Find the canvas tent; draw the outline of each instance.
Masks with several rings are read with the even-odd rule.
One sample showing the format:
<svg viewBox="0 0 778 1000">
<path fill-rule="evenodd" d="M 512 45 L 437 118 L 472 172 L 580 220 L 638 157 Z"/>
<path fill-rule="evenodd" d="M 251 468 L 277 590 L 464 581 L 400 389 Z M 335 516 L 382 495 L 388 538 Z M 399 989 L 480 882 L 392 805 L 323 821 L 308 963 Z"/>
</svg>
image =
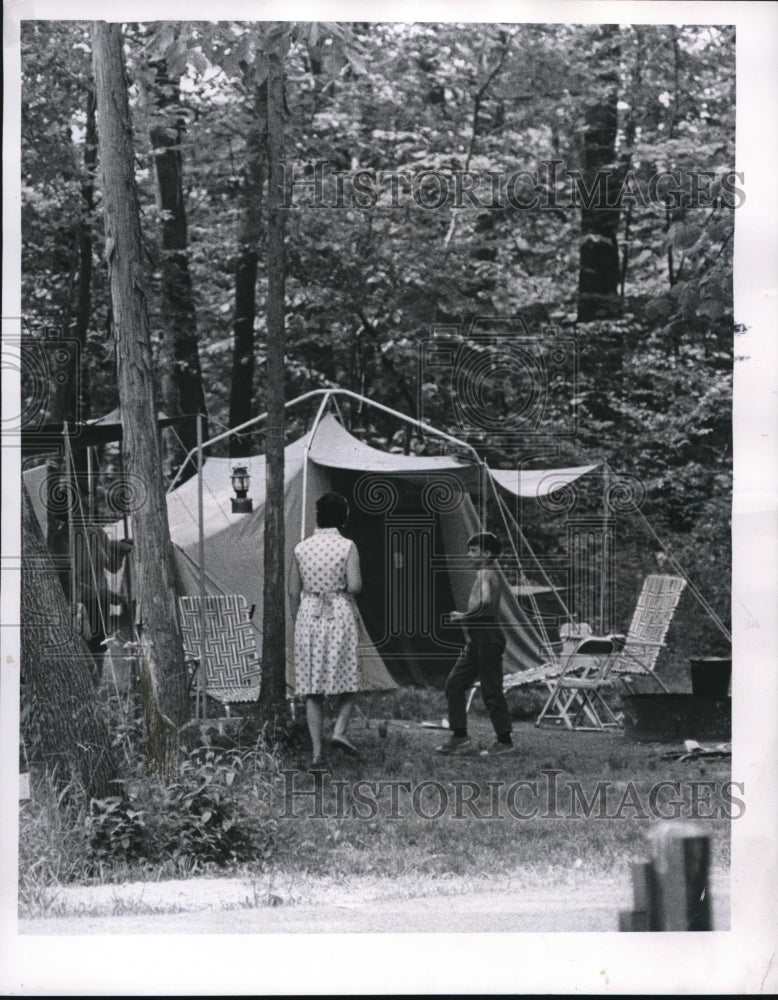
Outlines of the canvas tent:
<svg viewBox="0 0 778 1000">
<path fill-rule="evenodd" d="M 358 601 L 365 627 L 361 649 L 364 688 L 385 689 L 408 682 L 437 684 L 443 680 L 462 643 L 462 631 L 443 620 L 448 610 L 465 607 L 474 572 L 464 553 L 467 538 L 483 524 L 487 492 L 495 499 L 490 516 L 513 552 L 501 560 L 521 582 L 525 568 L 520 562 L 515 542 L 520 537 L 540 575 L 550 584 L 545 571 L 526 542 L 506 500 L 548 496 L 599 467 L 595 465 L 545 470 L 489 470 L 470 445 L 348 390 L 315 390 L 285 404 L 289 407 L 318 396 L 322 401 L 311 431 L 286 447 L 285 480 L 286 564 L 290 566 L 295 543 L 314 529 L 315 498 L 331 488 L 346 495 L 352 507 L 348 530 L 359 548 L 365 585 Z M 241 594 L 254 609 L 252 626 L 261 643 L 262 626 L 265 460 L 259 456 L 239 461 L 249 467 L 253 512 L 233 515 L 231 473 L 236 461 L 208 456 L 199 475 L 168 492 L 168 513 L 181 594 Z M 332 414 L 321 416 L 337 395 L 374 407 L 451 443 L 466 457 L 402 455 L 369 447 L 348 433 Z M 513 576 L 512 586 L 503 578 L 503 618 L 508 643 L 503 661 L 506 674 L 532 668 L 550 657 L 547 625 L 539 626 L 536 599 L 522 606 L 525 595 Z M 45 532 L 48 506 L 45 466 L 38 466 L 23 473 L 35 510 Z M 79 436 L 63 430 L 57 440 L 52 427 L 46 450 L 57 451 Z M 287 613 L 288 683 L 293 692 L 292 615 Z M 100 443 L 118 438 L 114 413 L 100 429 Z M 205 448 L 264 419 L 260 416 L 205 443 Z M 723 632 L 729 634 L 705 600 L 689 582 L 694 595 Z M 606 585 L 607 560 L 603 556 L 599 585 L 602 598 Z M 606 502 L 603 539 L 607 540 L 607 470 L 605 466 Z M 127 521 L 110 526 L 118 538 L 127 526 Z M 30 453 L 42 450 L 37 439 L 30 446 Z M 204 497 L 202 519 L 199 512 L 200 488 Z M 586 546 L 592 538 L 582 536 L 576 544 Z M 689 580 L 668 552 L 676 571 Z M 551 585 L 534 590 L 555 591 Z M 81 439 L 79 445 L 98 443 Z"/>
<path fill-rule="evenodd" d="M 403 455 L 372 448 L 352 436 L 331 413 L 317 423 L 313 431 L 287 446 L 285 453 L 286 565 L 291 565 L 294 545 L 315 528 L 315 499 L 331 489 L 347 496 L 351 509 L 347 533 L 359 547 L 364 586 L 358 602 L 366 630 L 360 654 L 365 688 L 385 688 L 400 683 L 442 683 L 463 642 L 460 627 L 445 625 L 444 614 L 466 606 L 474 571 L 466 556 L 466 539 L 480 527 L 474 503 L 482 486 L 482 471 L 477 464 L 456 457 Z M 253 625 L 261 637 L 265 488 L 265 461 L 263 455 L 239 460 L 249 469 L 252 513 L 232 514 L 230 474 L 236 460 L 208 457 L 202 474 L 204 561 L 206 593 L 242 593 L 254 608 Z M 196 476 L 167 494 L 171 537 L 175 546 L 182 594 L 200 593 L 198 481 Z M 507 627 L 506 672 L 529 668 L 546 658 L 538 635 L 504 578 L 503 612 Z M 294 690 L 293 618 L 287 605 L 288 685 Z M 582 470 L 563 470 L 574 478 Z"/>
</svg>

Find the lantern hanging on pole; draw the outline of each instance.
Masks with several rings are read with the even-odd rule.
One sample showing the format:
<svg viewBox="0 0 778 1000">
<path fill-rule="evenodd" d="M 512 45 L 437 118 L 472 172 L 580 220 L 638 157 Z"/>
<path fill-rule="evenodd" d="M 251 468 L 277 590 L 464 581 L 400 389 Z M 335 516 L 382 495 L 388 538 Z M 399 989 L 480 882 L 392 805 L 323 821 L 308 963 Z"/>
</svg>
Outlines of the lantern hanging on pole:
<svg viewBox="0 0 778 1000">
<path fill-rule="evenodd" d="M 250 478 L 247 466 L 235 466 L 231 472 L 231 482 L 236 496 L 231 498 L 232 510 L 233 513 L 248 513 L 253 511 L 253 500 L 247 496 L 250 483 Z"/>
</svg>

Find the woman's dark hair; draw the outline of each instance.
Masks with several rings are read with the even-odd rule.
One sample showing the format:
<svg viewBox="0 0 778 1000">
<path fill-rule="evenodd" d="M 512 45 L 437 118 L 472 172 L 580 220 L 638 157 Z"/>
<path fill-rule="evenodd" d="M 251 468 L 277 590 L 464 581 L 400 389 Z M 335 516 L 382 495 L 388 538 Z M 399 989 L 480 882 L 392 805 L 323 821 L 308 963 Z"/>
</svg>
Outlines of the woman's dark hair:
<svg viewBox="0 0 778 1000">
<path fill-rule="evenodd" d="M 342 495 L 335 493 L 328 493 L 320 496 L 316 503 L 316 512 L 317 526 L 321 528 L 342 527 L 346 522 L 349 512 L 348 502 Z"/>
<path fill-rule="evenodd" d="M 500 555 L 501 551 L 501 544 L 497 536 L 490 532 L 483 532 L 472 535 L 467 541 L 468 547 L 477 545 L 482 553 L 489 554 L 496 557 Z"/>
</svg>

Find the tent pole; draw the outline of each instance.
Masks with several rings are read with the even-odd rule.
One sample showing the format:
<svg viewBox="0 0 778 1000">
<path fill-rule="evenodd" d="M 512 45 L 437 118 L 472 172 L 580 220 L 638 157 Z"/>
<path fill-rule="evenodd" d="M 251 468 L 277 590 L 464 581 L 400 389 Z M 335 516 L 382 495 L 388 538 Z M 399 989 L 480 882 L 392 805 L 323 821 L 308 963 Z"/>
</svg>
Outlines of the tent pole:
<svg viewBox="0 0 778 1000">
<path fill-rule="evenodd" d="M 487 530 L 487 474 L 487 468 L 485 462 L 479 462 L 480 496 L 480 530 L 483 532 Z"/>
<path fill-rule="evenodd" d="M 94 520 L 94 484 L 93 463 L 92 448 L 90 446 L 86 448 L 87 472 L 87 510 L 90 522 Z"/>
<path fill-rule="evenodd" d="M 493 477 L 490 477 L 493 492 L 499 507 L 508 536 L 512 544 L 512 538 L 506 522 L 506 513 L 516 528 L 517 533 L 530 555 L 538 572 L 552 591 L 563 612 L 568 618 L 572 617 L 570 611 L 554 585 L 515 518 L 497 491 Z M 511 545 L 518 564 L 519 560 L 517 549 Z M 522 576 L 525 576 L 523 567 L 521 567 Z"/>
<path fill-rule="evenodd" d="M 267 419 L 267 411 L 218 435 L 203 442 L 202 447 L 203 449 L 219 442 L 249 427 L 260 423 Z M 285 403 L 285 410 L 311 398 L 327 393 L 331 393 L 332 390 L 313 390 Z M 197 448 L 192 448 L 185 457 L 176 474 L 166 492 L 172 492 L 181 476 L 190 459 L 196 454 Z"/>
<path fill-rule="evenodd" d="M 380 410 L 415 426 L 426 433 L 434 435 L 466 449 L 471 452 L 477 463 L 481 465 L 482 461 L 476 449 L 468 443 L 437 429 L 416 418 L 410 417 L 371 399 L 360 395 L 349 390 L 339 389 L 331 390 L 332 396 L 343 395 L 358 401 L 362 401 L 368 405 Z"/>
<path fill-rule="evenodd" d="M 200 607 L 200 662 L 197 678 L 196 718 L 206 719 L 207 715 L 206 688 L 206 651 L 205 647 L 206 627 L 206 603 L 204 537 L 203 480 L 203 452 L 202 429 L 202 413 L 197 413 L 197 464 L 198 486 L 198 549 L 199 571 Z"/>
<path fill-rule="evenodd" d="M 605 635 L 610 623 L 606 621 L 607 577 L 607 573 L 609 550 L 609 487 L 610 483 L 609 476 L 609 466 L 606 460 L 604 464 L 603 524 L 602 563 L 600 577 L 600 623 L 599 634 Z"/>
<path fill-rule="evenodd" d="M 285 403 L 285 410 L 309 399 L 323 395 L 337 402 L 336 396 L 343 396 L 357 400 L 413 425 L 424 432 L 440 438 L 469 451 L 472 455 L 476 464 L 480 466 L 483 462 L 476 449 L 467 442 L 441 431 L 422 421 L 408 416 L 387 406 L 348 390 L 340 389 L 321 389 L 313 390 Z M 267 412 L 256 417 L 203 442 L 202 448 L 205 448 L 228 438 L 232 435 L 261 422 L 267 418 Z M 186 456 L 166 492 L 171 492 L 175 488 L 186 465 L 196 452 L 194 447 Z"/>
<path fill-rule="evenodd" d="M 302 505 L 300 538 L 301 540 L 305 538 L 307 508 L 307 494 L 308 472 L 309 454 L 312 441 L 330 399 L 331 394 L 328 390 L 322 400 L 308 436 L 304 450 L 303 459 Z"/>
</svg>

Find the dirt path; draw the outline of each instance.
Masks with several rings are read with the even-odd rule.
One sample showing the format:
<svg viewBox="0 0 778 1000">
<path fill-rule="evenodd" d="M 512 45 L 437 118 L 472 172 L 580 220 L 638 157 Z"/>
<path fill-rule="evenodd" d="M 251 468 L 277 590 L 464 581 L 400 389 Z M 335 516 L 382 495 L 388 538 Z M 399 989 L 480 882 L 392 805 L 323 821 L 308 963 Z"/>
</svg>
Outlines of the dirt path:
<svg viewBox="0 0 778 1000">
<path fill-rule="evenodd" d="M 298 903 L 241 879 L 195 879 L 178 882 L 152 883 L 62 890 L 57 904 L 64 912 L 61 916 L 19 920 L 19 933 L 35 935 L 150 934 L 370 933 L 573 932 L 617 931 L 619 910 L 631 907 L 631 888 L 622 880 L 579 881 L 563 888 L 503 889 L 458 892 L 403 899 L 386 898 L 386 890 L 369 881 L 361 887 L 358 880 L 343 889 L 330 888 L 315 902 Z M 714 927 L 720 931 L 729 928 L 729 887 L 725 873 L 714 878 L 713 907 Z"/>
</svg>

